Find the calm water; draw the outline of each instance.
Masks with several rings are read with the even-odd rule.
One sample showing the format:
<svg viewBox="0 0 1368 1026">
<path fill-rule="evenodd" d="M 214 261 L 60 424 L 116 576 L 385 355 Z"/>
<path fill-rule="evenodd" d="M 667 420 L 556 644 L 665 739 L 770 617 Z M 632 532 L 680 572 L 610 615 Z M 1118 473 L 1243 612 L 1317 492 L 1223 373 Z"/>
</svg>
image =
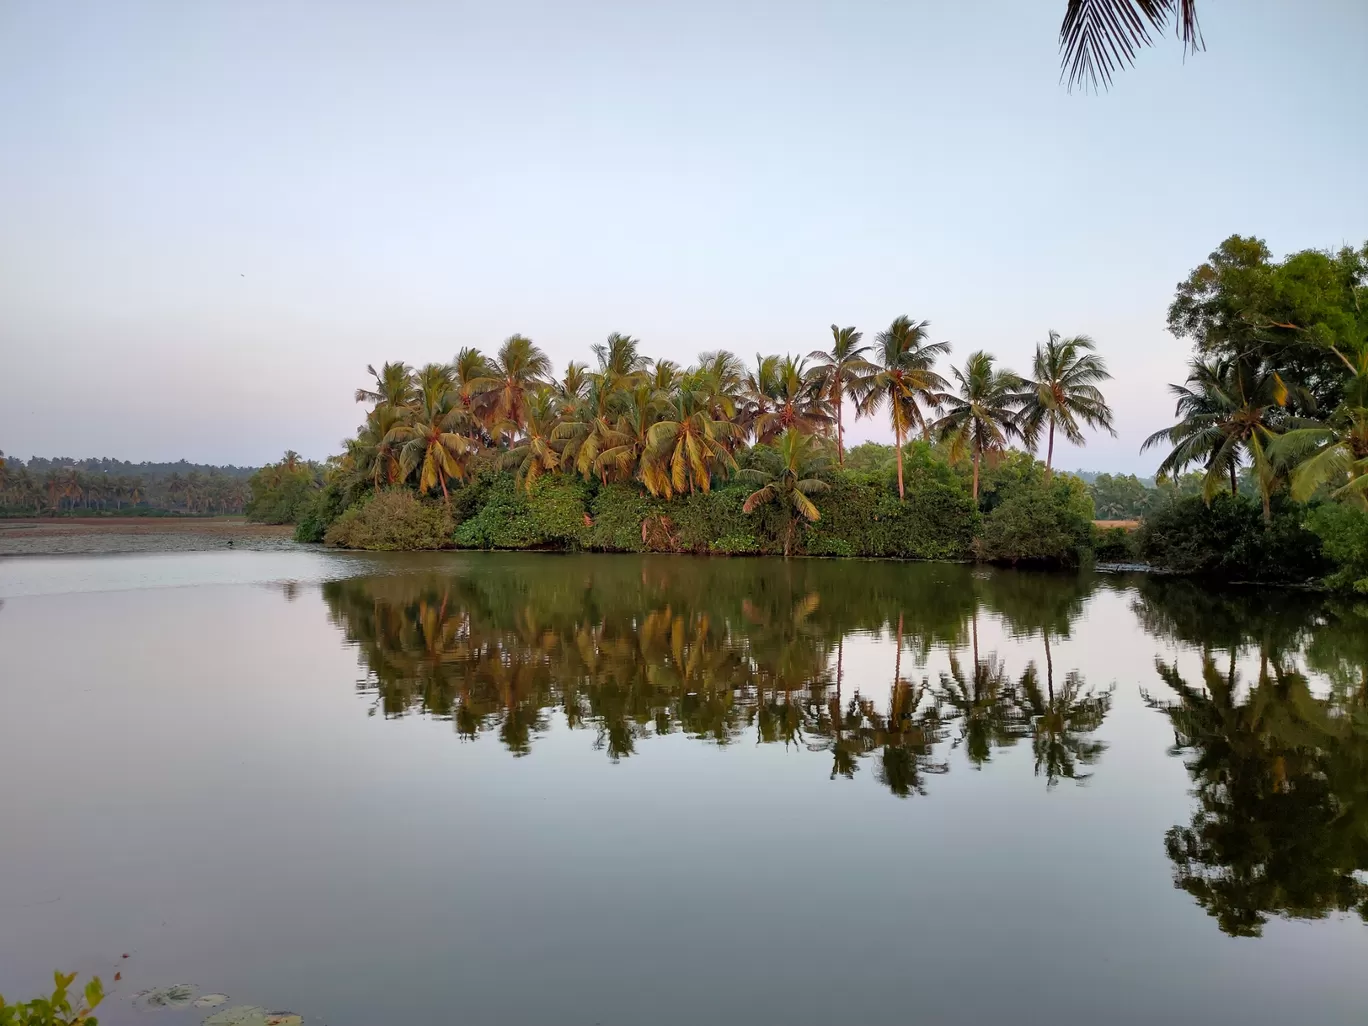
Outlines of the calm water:
<svg viewBox="0 0 1368 1026">
<path fill-rule="evenodd" d="M 1364 1024 L 1368 1017 L 1368 615 L 1301 595 L 1215 594 L 1176 580 L 990 573 L 961 565 L 462 554 L 386 558 L 244 552 L 0 562 L 0 992 L 38 992 L 56 966 L 124 977 L 101 1022 L 198 1023 L 204 1010 L 139 1012 L 129 999 L 139 989 L 183 983 L 334 1026 L 403 1024 L 992 1023 Z"/>
</svg>

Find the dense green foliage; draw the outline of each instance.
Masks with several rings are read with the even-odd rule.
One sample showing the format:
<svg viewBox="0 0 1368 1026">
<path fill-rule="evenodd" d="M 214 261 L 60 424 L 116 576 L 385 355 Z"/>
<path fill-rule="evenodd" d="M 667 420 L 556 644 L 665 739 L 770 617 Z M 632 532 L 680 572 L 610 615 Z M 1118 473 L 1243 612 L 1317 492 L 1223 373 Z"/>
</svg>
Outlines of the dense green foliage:
<svg viewBox="0 0 1368 1026">
<path fill-rule="evenodd" d="M 9 1004 L 0 994 L 0 1026 L 98 1026 L 98 1019 L 91 1014 L 104 998 L 101 980 L 97 976 L 88 981 L 77 1003 L 73 1006 L 70 989 L 76 979 L 76 974 L 63 974 L 57 971 L 54 975 L 54 990 L 49 996 L 18 1004 Z"/>
<path fill-rule="evenodd" d="M 1053 565 L 1074 565 L 1087 558 L 1093 542 L 1092 499 L 1085 486 L 1076 478 L 1057 476 L 1047 481 L 1031 479 L 1009 491 L 985 518 L 977 543 L 979 558 L 995 562 Z"/>
<path fill-rule="evenodd" d="M 1141 528 L 1137 546 L 1140 557 L 1155 566 L 1177 572 L 1233 580 L 1279 583 L 1302 583 L 1322 578 L 1332 567 L 1322 553 L 1320 540 L 1304 526 L 1305 508 L 1280 498 L 1273 502 L 1270 521 L 1264 522 L 1259 504 L 1245 496 L 1221 494 L 1208 503 L 1199 498 L 1185 498 L 1162 506 L 1148 517 Z"/>
<path fill-rule="evenodd" d="M 316 464 L 301 460 L 297 453 L 288 450 L 280 462 L 261 468 L 249 480 L 251 497 L 246 507 L 246 514 L 255 521 L 271 524 L 295 524 L 306 510 L 317 513 L 312 503 L 313 494 L 322 485 L 322 468 Z"/>
<path fill-rule="evenodd" d="M 346 510 L 326 531 L 325 541 L 341 547 L 387 551 L 437 549 L 450 547 L 452 523 L 449 512 L 442 506 L 422 501 L 410 492 L 402 489 L 390 489 L 374 495 Z"/>
<path fill-rule="evenodd" d="M 249 497 L 248 480 L 255 469 L 192 464 L 187 462 L 134 464 L 110 459 L 6 459 L 0 451 L 0 513 L 19 515 L 139 516 L 171 513 L 186 514 L 242 514 Z"/>
<path fill-rule="evenodd" d="M 1333 588 L 1368 594 L 1368 511 L 1345 504 L 1323 504 L 1312 510 L 1306 520 L 1306 527 L 1320 539 L 1324 556 L 1338 568 L 1326 581 Z"/>
</svg>

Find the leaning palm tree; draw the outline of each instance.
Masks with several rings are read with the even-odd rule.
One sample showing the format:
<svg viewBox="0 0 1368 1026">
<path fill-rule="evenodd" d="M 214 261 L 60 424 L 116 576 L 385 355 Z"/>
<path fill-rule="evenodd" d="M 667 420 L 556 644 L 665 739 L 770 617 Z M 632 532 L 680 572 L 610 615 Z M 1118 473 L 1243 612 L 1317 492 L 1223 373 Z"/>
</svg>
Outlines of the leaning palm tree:
<svg viewBox="0 0 1368 1026">
<path fill-rule="evenodd" d="M 870 416 L 887 404 L 895 438 L 898 488 L 900 501 L 904 500 L 903 444 L 911 428 L 919 427 L 925 436 L 929 431 L 924 407 L 929 410 L 939 406 L 941 392 L 948 384 L 934 369 L 936 359 L 950 352 L 950 342 L 928 343 L 929 321 L 914 322 L 904 314 L 894 320 L 888 329 L 877 333 L 872 370 L 854 381 L 852 391 L 857 397 L 857 416 Z"/>
<path fill-rule="evenodd" d="M 1172 448 L 1157 470 L 1160 477 L 1176 477 L 1188 465 L 1204 462 L 1206 469 L 1202 493 L 1208 502 L 1220 490 L 1228 476 L 1231 495 L 1237 492 L 1237 470 L 1246 455 L 1251 460 L 1259 487 L 1266 522 L 1271 521 L 1271 494 L 1279 480 L 1279 468 L 1269 456 L 1268 447 L 1287 425 L 1295 426 L 1286 413 L 1289 389 L 1276 372 L 1254 366 L 1246 361 L 1229 360 L 1193 361 L 1186 385 L 1170 385 L 1170 391 L 1177 397 L 1176 412 L 1179 422 L 1146 438 L 1141 451 L 1166 443 Z"/>
<path fill-rule="evenodd" d="M 968 357 L 964 369 L 952 368 L 958 386 L 957 393 L 943 396 L 946 412 L 934 426 L 942 441 L 949 442 L 949 457 L 954 463 L 968 456 L 972 462 L 972 496 L 977 502 L 981 465 L 985 458 L 992 460 L 1004 450 L 1011 439 L 1023 437 L 1017 414 L 1021 403 L 1022 380 L 1011 371 L 994 367 L 994 357 L 984 351 L 977 351 Z"/>
<path fill-rule="evenodd" d="M 1057 428 L 1070 443 L 1079 446 L 1085 444 L 1082 426 L 1102 428 L 1115 437 L 1111 410 L 1096 383 L 1111 379 L 1102 357 L 1094 353 L 1095 344 L 1087 334 L 1062 339 L 1057 332 L 1051 330 L 1045 343 L 1036 347 L 1032 378 L 1023 382 L 1025 402 L 1021 412 L 1021 427 L 1026 440 L 1034 447 L 1043 429 L 1047 435 L 1045 478 L 1051 477 L 1055 435 Z"/>
<path fill-rule="evenodd" d="M 551 373 L 551 364 L 544 352 L 525 336 L 515 334 L 506 339 L 491 362 L 488 375 L 472 383 L 480 391 L 483 404 L 482 411 L 489 423 L 519 429 L 525 425 L 526 405 L 531 394 L 544 386 Z"/>
<path fill-rule="evenodd" d="M 465 411 L 456 399 L 450 367 L 431 363 L 417 373 L 418 396 L 406 420 L 392 428 L 384 438 L 390 444 L 400 443 L 400 477 L 405 479 L 419 470 L 419 492 L 425 494 L 440 485 L 444 501 L 449 504 L 448 479 L 465 479 L 467 461 L 475 446 L 463 431 L 469 422 Z"/>
<path fill-rule="evenodd" d="M 669 398 L 660 420 L 649 429 L 646 459 L 651 468 L 642 478 L 653 494 L 669 498 L 686 491 L 710 491 L 713 471 L 736 464 L 726 444 L 735 430 L 731 422 L 714 418 L 708 407 L 706 396 L 699 391 L 683 388 Z"/>
<path fill-rule="evenodd" d="M 841 328 L 832 323 L 831 328 L 833 344 L 830 350 L 814 350 L 808 357 L 818 363 L 814 373 L 821 379 L 823 396 L 831 406 L 836 418 L 838 463 L 844 466 L 843 419 L 843 404 L 845 396 L 851 392 L 855 383 L 873 371 L 874 367 L 866 357 L 870 350 L 870 346 L 861 344 L 862 334 L 853 327 Z"/>
<path fill-rule="evenodd" d="M 1305 501 L 1320 487 L 1330 487 L 1334 498 L 1351 499 L 1368 508 L 1368 344 L 1351 356 L 1331 347 L 1333 351 L 1345 365 L 1349 373 L 1341 403 L 1323 420 L 1288 430 L 1268 447 L 1275 462 L 1291 466 L 1291 494 L 1294 499 Z"/>
<path fill-rule="evenodd" d="M 739 471 L 737 476 L 761 485 L 743 503 L 743 512 L 750 513 L 764 504 L 777 503 L 789 515 L 785 534 L 784 555 L 787 559 L 791 552 L 795 523 L 794 513 L 810 522 L 820 520 L 820 513 L 810 497 L 828 489 L 829 485 L 823 478 L 828 469 L 828 458 L 817 452 L 811 437 L 795 429 L 784 431 L 773 449 L 758 449 L 756 455 L 759 466 Z"/>
</svg>

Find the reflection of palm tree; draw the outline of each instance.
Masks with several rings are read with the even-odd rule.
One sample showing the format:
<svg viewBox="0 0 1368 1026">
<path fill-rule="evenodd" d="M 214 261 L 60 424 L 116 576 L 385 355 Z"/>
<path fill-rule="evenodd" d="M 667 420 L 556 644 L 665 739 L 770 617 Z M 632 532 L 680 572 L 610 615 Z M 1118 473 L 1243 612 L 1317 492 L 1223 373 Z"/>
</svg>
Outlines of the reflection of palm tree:
<svg viewBox="0 0 1368 1026">
<path fill-rule="evenodd" d="M 1061 778 L 1084 781 L 1092 774 L 1079 772 L 1079 767 L 1094 765 L 1106 748 L 1104 743 L 1083 736 L 1098 729 L 1110 708 L 1112 689 L 1098 695 L 1086 688 L 1080 674 L 1075 671 L 1068 673 L 1061 689 L 1056 693 L 1053 677 L 1053 665 L 1048 632 L 1045 636 L 1046 670 L 1046 692 L 1042 695 L 1035 663 L 1030 664 L 1017 685 L 1022 711 L 1029 721 L 1036 775 L 1044 771 L 1048 788 L 1053 788 Z"/>
<path fill-rule="evenodd" d="M 950 670 L 940 675 L 939 698 L 950 708 L 952 718 L 960 720 L 960 734 L 951 747 L 963 746 L 971 764 L 979 769 L 990 760 L 992 749 L 1014 745 L 1019 733 L 1019 725 L 1014 718 L 1012 695 L 1004 664 L 994 656 L 983 659 L 975 658 L 970 672 L 966 674 L 957 656 L 952 652 L 950 656 Z"/>
</svg>

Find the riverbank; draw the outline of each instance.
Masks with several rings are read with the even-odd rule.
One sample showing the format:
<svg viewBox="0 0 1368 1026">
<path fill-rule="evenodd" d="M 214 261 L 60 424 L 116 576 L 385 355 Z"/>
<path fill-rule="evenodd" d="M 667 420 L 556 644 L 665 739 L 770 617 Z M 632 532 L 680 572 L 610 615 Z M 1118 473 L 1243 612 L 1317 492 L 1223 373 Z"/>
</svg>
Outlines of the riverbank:
<svg viewBox="0 0 1368 1026">
<path fill-rule="evenodd" d="M 41 518 L 0 520 L 0 557 L 31 555 L 111 554 L 206 551 L 231 548 L 270 550 L 294 548 L 292 527 L 251 523 L 239 517 L 223 517 L 184 519 L 136 517 L 96 517 L 92 518 Z"/>
</svg>

